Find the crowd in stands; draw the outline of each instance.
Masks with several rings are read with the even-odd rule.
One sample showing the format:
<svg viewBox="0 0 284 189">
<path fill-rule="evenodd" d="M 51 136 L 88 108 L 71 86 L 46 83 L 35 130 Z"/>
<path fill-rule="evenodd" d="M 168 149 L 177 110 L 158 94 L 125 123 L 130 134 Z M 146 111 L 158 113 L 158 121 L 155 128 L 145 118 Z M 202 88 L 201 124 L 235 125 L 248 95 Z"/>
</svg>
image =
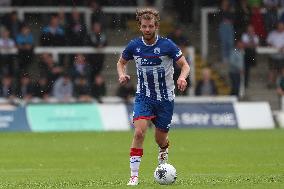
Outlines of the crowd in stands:
<svg viewBox="0 0 284 189">
<path fill-rule="evenodd" d="M 92 22 L 90 31 L 88 32 L 82 15 L 75 8 L 70 14 L 66 14 L 62 11 L 57 14 L 46 15 L 49 19 L 47 23 L 37 31 L 33 31 L 30 22 L 19 19 L 16 11 L 6 14 L 2 14 L 0 18 L 0 76 L 1 80 L 0 85 L 0 96 L 9 99 L 19 98 L 28 101 L 35 97 L 46 101 L 52 97 L 63 102 L 76 99 L 80 101 L 91 101 L 95 99 L 100 103 L 102 96 L 106 95 L 106 91 L 105 80 L 102 73 L 105 58 L 103 54 L 74 54 L 60 59 L 69 59 L 66 61 L 59 60 L 57 63 L 51 54 L 45 53 L 41 54 L 39 58 L 35 58 L 34 51 L 34 46 L 44 46 L 48 47 L 61 46 L 89 46 L 99 48 L 104 48 L 107 44 L 107 37 L 103 30 L 102 21 L 98 11 L 94 11 L 92 15 Z M 94 7 L 99 7 L 97 1 L 88 1 Z M 37 61 L 36 68 L 30 68 L 33 61 Z M 39 39 L 34 36 L 38 32 Z M 27 3 L 28 6 L 28 1 L 22 1 Z"/>
<path fill-rule="evenodd" d="M 31 100 L 38 99 L 45 101 L 55 100 L 61 102 L 80 101 L 87 102 L 95 100 L 102 103 L 102 97 L 107 94 L 105 80 L 102 71 L 104 69 L 105 55 L 101 53 L 87 54 L 60 55 L 59 60 L 55 60 L 52 54 L 44 53 L 38 56 L 34 55 L 34 48 L 38 46 L 50 47 L 61 46 L 72 47 L 89 46 L 98 48 L 102 48 L 108 45 L 108 38 L 104 31 L 106 21 L 101 6 L 136 6 L 138 2 L 131 0 L 107 1 L 93 0 L 88 0 L 56 1 L 52 0 L 40 1 L 18 0 L 0 0 L 1 7 L 10 6 L 63 6 L 74 6 L 72 13 L 65 13 L 63 8 L 60 12 L 52 14 L 44 14 L 39 17 L 41 23 L 39 27 L 34 27 L 31 20 L 20 20 L 16 10 L 9 13 L 0 15 L 0 97 L 12 100 L 17 99 L 22 99 L 27 102 Z M 125 86 L 119 86 L 117 90 L 116 95 L 123 98 L 127 103 L 135 94 L 135 90 L 133 82 Z M 86 26 L 84 15 L 76 10 L 76 6 L 85 6 L 91 8 L 92 12 L 91 17 L 91 25 L 89 29 Z M 150 5 L 155 2 L 150 0 L 145 3 Z M 30 66 L 36 60 L 36 68 Z M 118 19 L 126 18 L 122 16 Z"/>
<path fill-rule="evenodd" d="M 56 46 L 90 46 L 98 48 L 102 48 L 108 45 L 108 38 L 106 34 L 105 16 L 100 6 L 118 5 L 129 6 L 136 6 L 138 1 L 120 0 L 113 5 L 113 1 L 86 0 L 62 1 L 47 0 L 42 1 L 0 0 L 0 6 L 54 6 L 55 4 L 63 6 L 87 6 L 92 9 L 90 29 L 86 27 L 84 16 L 75 9 L 70 14 L 66 14 L 63 10 L 55 14 L 46 14 L 42 20 L 42 26 L 38 27 L 36 32 L 30 20 L 20 20 L 16 11 L 0 15 L 0 76 L 1 80 L 0 91 L 0 96 L 7 98 L 19 98 L 27 100 L 36 97 L 43 99 L 54 97 L 63 101 L 78 99 L 82 101 L 89 101 L 95 99 L 101 103 L 101 97 L 107 93 L 104 78 L 102 72 L 104 68 L 105 54 L 75 54 L 63 57 L 57 62 L 51 54 L 43 53 L 38 57 L 33 54 L 34 47 L 39 46 L 51 47 Z M 278 48 L 284 48 L 284 14 L 280 11 L 284 5 L 284 0 L 222 0 L 220 4 L 220 20 L 218 29 L 220 38 L 222 62 L 229 65 L 229 75 L 232 85 L 232 95 L 238 95 L 241 79 L 244 75 L 245 86 L 249 87 L 250 69 L 257 64 L 256 55 L 256 46 L 261 45 L 268 45 Z M 270 56 L 269 86 L 276 83 L 277 75 L 284 66 L 284 52 L 280 52 Z M 210 71 L 205 70 L 203 74 L 204 79 L 196 89 L 196 95 L 217 95 L 218 91 L 210 76 Z M 183 34 L 182 27 L 177 26 L 175 30 L 167 36 L 179 46 L 187 58 L 185 48 L 190 45 L 189 41 Z M 132 83 L 128 86 L 120 87 L 116 95 L 123 97 L 127 103 L 135 91 Z M 35 74 L 30 68 L 31 62 L 37 61 L 37 69 L 40 74 Z M 179 68 L 175 66 L 175 81 L 179 74 Z M 187 95 L 187 89 L 185 93 L 176 92 L 177 95 Z M 216 5 L 218 1 L 210 1 L 212 6 Z M 17 53 L 8 53 L 17 48 Z M 150 0 L 146 2 L 153 5 L 154 1 Z M 200 1 L 201 5 L 206 1 Z M 187 5 L 192 7 L 191 2 Z M 183 19 L 188 20 L 185 15 Z"/>
<path fill-rule="evenodd" d="M 279 52 L 270 56 L 269 61 L 269 71 L 267 87 L 275 87 L 277 77 L 280 75 L 280 71 L 284 66 L 284 6 L 284 0 L 241 0 L 237 1 L 231 0 L 222 0 L 220 4 L 220 20 L 218 29 L 221 48 L 221 61 L 225 64 L 229 64 L 229 77 L 231 81 L 231 95 L 239 95 L 240 84 L 243 77 L 245 87 L 249 87 L 250 69 L 257 64 L 256 55 L 256 47 L 260 45 L 267 45 L 279 49 Z"/>
<path fill-rule="evenodd" d="M 197 82 L 195 91 L 195 95 L 198 96 L 214 96 L 218 95 L 218 90 L 214 80 L 211 77 L 211 72 L 210 68 L 204 68 L 202 71 L 202 79 Z"/>
<path fill-rule="evenodd" d="M 46 0 L 42 1 L 26 0 L 1 0 L 0 3 L 1 6 L 52 6 L 56 5 L 61 6 L 89 6 L 91 1 L 93 0 L 74 0 L 70 1 L 62 0 Z M 104 6 L 114 6 L 118 5 L 129 6 L 133 6 L 137 5 L 137 4 L 136 0 L 116 0 L 115 2 L 112 0 L 96 0 L 98 3 Z"/>
</svg>

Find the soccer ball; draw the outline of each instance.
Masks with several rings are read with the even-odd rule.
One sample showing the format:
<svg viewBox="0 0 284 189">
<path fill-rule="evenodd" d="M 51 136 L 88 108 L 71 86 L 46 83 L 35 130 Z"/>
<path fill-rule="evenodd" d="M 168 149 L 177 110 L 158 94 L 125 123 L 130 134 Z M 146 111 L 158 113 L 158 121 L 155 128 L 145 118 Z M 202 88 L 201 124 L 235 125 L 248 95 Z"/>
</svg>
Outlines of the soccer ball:
<svg viewBox="0 0 284 189">
<path fill-rule="evenodd" d="M 162 164 L 157 167 L 154 172 L 154 177 L 156 181 L 157 182 L 162 185 L 168 185 L 174 183 L 177 177 L 176 170 L 172 165 L 165 163 L 167 164 Z"/>
</svg>

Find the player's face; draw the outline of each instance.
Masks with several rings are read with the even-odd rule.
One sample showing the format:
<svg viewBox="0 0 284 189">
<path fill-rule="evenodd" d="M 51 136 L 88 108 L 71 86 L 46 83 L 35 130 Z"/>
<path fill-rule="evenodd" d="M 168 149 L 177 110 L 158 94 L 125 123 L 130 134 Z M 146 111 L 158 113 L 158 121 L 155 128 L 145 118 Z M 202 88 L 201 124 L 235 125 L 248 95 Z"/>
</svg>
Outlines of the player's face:
<svg viewBox="0 0 284 189">
<path fill-rule="evenodd" d="M 142 19 L 141 21 L 140 30 L 142 33 L 144 40 L 148 41 L 149 42 L 153 42 L 155 41 L 155 37 L 156 31 L 158 28 L 158 27 L 159 26 L 155 25 L 155 21 L 154 19 L 148 20 Z"/>
</svg>

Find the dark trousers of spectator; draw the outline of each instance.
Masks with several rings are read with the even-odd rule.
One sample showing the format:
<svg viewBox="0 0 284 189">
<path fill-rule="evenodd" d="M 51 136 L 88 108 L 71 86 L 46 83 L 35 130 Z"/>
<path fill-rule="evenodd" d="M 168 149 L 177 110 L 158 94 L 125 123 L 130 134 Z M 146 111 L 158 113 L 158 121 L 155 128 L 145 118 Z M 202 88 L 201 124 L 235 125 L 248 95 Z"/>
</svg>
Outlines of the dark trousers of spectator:
<svg viewBox="0 0 284 189">
<path fill-rule="evenodd" d="M 9 75 L 14 76 L 18 73 L 16 73 L 14 68 L 15 66 L 15 56 L 13 55 L 0 55 L 0 71 L 1 75 Z"/>
<path fill-rule="evenodd" d="M 256 50 L 253 48 L 247 48 L 246 50 L 245 48 L 245 53 L 244 57 L 245 61 L 245 68 L 244 73 L 245 79 L 244 77 L 245 83 L 245 87 L 247 88 L 249 84 L 250 73 L 251 67 L 255 66 L 256 64 Z"/>
<path fill-rule="evenodd" d="M 18 56 L 18 61 L 19 73 L 22 74 L 28 73 L 28 68 L 30 64 L 31 66 L 33 59 L 33 50 L 20 50 Z"/>
<path fill-rule="evenodd" d="M 231 95 L 239 96 L 240 87 L 241 79 L 240 73 L 234 73 L 230 72 L 229 75 L 231 82 Z"/>
<path fill-rule="evenodd" d="M 90 59 L 91 59 L 90 63 L 91 67 L 91 71 L 90 75 L 91 81 L 93 81 L 96 75 L 100 74 L 103 68 L 103 67 L 105 56 L 104 54 L 93 54 L 95 55 L 91 55 Z"/>
<path fill-rule="evenodd" d="M 269 59 L 269 67 L 268 82 L 267 87 L 270 88 L 274 88 L 276 86 L 276 82 L 277 78 L 281 72 L 281 71 L 284 67 L 284 54 L 278 53 L 277 54 L 273 54 Z"/>
<path fill-rule="evenodd" d="M 232 48 L 233 50 L 234 42 L 234 30 L 233 25 L 228 23 L 223 23 L 223 22 L 219 24 L 219 29 L 218 27 L 219 32 L 219 36 L 221 48 L 222 62 L 225 63 L 229 60 L 230 55 Z"/>
</svg>

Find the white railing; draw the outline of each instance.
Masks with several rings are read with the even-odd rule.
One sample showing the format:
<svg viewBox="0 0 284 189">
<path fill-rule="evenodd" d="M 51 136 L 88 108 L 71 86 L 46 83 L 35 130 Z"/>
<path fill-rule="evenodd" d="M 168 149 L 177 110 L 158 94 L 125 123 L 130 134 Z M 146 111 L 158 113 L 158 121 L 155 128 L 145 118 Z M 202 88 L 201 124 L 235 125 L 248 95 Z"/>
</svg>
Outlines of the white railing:
<svg viewBox="0 0 284 189">
<path fill-rule="evenodd" d="M 257 47 L 257 49 L 256 49 L 258 54 L 274 54 L 280 51 L 278 48 L 271 47 L 267 47 L 261 46 L 263 47 Z"/>
<path fill-rule="evenodd" d="M 204 59 L 206 59 L 208 55 L 208 45 L 209 41 L 208 34 L 208 15 L 211 14 L 218 13 L 218 10 L 220 10 L 216 7 L 205 7 L 201 9 L 201 30 L 200 28 L 201 36 L 201 54 Z M 278 10 L 278 15 L 281 15 L 282 12 L 284 12 L 284 7 L 279 9 Z M 264 13 L 266 12 L 266 9 L 262 8 L 264 9 L 261 9 L 261 12 Z"/>
<path fill-rule="evenodd" d="M 36 54 L 49 53 L 53 55 L 54 60 L 58 61 L 59 59 L 59 55 L 62 54 L 78 54 L 76 53 L 85 54 L 95 54 L 99 53 L 108 54 L 115 54 L 120 55 L 125 47 L 118 46 L 114 47 L 115 46 L 111 46 L 102 48 L 86 47 L 37 47 L 34 49 L 34 53 Z"/>
<path fill-rule="evenodd" d="M 94 54 L 98 53 L 109 54 L 118 54 L 120 55 L 124 48 L 125 47 L 121 47 L 117 46 L 117 47 L 112 46 L 103 48 L 85 47 L 45 47 L 39 46 L 34 48 L 34 54 L 38 54 L 47 53 L 52 54 L 54 60 L 57 61 L 59 60 L 59 55 L 62 54 L 74 54 L 78 53 L 83 54 L 90 54 L 94 53 Z M 18 49 L 16 48 L 0 48 L 0 54 L 16 54 L 18 53 Z"/>
<path fill-rule="evenodd" d="M 201 36 L 201 52 L 202 58 L 206 59 L 208 54 L 208 44 L 209 40 L 208 35 L 208 15 L 213 13 L 217 13 L 218 12 L 218 8 L 216 7 L 205 7 L 201 9 L 201 32 L 200 30 Z"/>
</svg>

